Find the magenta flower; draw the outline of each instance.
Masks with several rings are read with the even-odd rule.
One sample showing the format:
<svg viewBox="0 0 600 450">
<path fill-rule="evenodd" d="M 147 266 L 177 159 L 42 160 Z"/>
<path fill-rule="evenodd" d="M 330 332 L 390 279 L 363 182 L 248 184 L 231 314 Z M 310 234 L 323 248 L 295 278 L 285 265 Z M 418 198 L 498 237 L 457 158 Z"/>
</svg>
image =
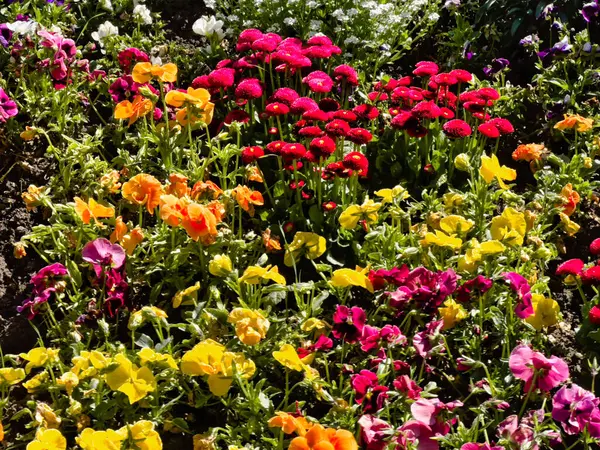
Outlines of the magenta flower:
<svg viewBox="0 0 600 450">
<path fill-rule="evenodd" d="M 4 122 L 11 117 L 17 115 L 18 109 L 17 104 L 13 100 L 9 98 L 5 91 L 0 87 L 0 122 Z"/>
<path fill-rule="evenodd" d="M 337 309 L 333 316 L 333 320 L 334 324 L 332 329 L 332 333 L 336 339 L 343 339 L 349 343 L 354 343 L 361 337 L 366 321 L 366 315 L 363 309 L 358 307 L 349 308 L 343 305 L 338 305 Z"/>
<path fill-rule="evenodd" d="M 134 63 L 143 62 L 148 62 L 149 58 L 146 53 L 136 48 L 128 48 L 119 52 L 118 57 L 119 64 L 122 70 L 126 73 L 130 73 L 131 70 Z"/>
<path fill-rule="evenodd" d="M 505 439 L 513 444 L 517 444 L 521 448 L 526 445 L 533 443 L 530 448 L 533 450 L 538 450 L 538 445 L 534 443 L 534 429 L 529 425 L 528 421 L 524 420 L 520 423 L 517 415 L 511 415 L 497 426 L 497 436 Z"/>
<path fill-rule="evenodd" d="M 593 412 L 597 409 L 600 400 L 595 397 L 592 393 L 575 384 L 570 387 L 563 386 L 554 396 L 553 401 L 552 418 L 561 423 L 564 430 L 567 434 L 577 434 L 583 431 L 589 422 Z"/>
<path fill-rule="evenodd" d="M 382 450 L 386 449 L 389 442 L 388 440 L 393 434 L 394 430 L 390 424 L 370 414 L 361 416 L 357 423 L 361 426 L 361 431 L 362 443 L 366 446 L 362 447 L 366 450 Z"/>
<path fill-rule="evenodd" d="M 539 352 L 532 350 L 528 345 L 518 345 L 512 352 L 509 359 L 509 366 L 514 376 L 519 379 L 525 381 L 524 391 L 529 392 L 535 379 L 535 384 L 534 389 L 539 389 L 547 392 L 554 388 L 569 378 L 569 370 L 567 364 L 561 359 L 555 356 L 547 358 Z"/>
<path fill-rule="evenodd" d="M 69 273 L 65 266 L 59 263 L 55 263 L 41 269 L 31 278 L 30 283 L 33 284 L 32 297 L 25 300 L 22 305 L 16 308 L 19 313 L 27 310 L 27 319 L 32 320 L 39 311 L 40 306 L 46 303 L 54 293 L 61 292 L 65 285 L 63 280 Z"/>
<path fill-rule="evenodd" d="M 409 267 L 405 264 L 399 268 L 393 268 L 389 270 L 384 269 L 372 270 L 368 276 L 375 290 L 380 290 L 385 288 L 386 284 L 392 284 L 396 286 L 402 285 L 410 273 Z"/>
<path fill-rule="evenodd" d="M 481 275 L 479 275 L 472 279 L 467 281 L 457 289 L 456 293 L 456 297 L 457 301 L 463 303 L 469 301 L 476 296 L 480 296 L 486 293 L 491 288 L 493 284 L 492 280 Z"/>
<path fill-rule="evenodd" d="M 387 396 L 388 387 L 379 385 L 378 378 L 376 374 L 367 370 L 361 370 L 360 374 L 355 374 L 351 376 L 351 384 L 356 393 L 356 402 L 362 405 L 365 413 L 378 411 L 383 408 L 385 400 L 389 397 Z"/>
<path fill-rule="evenodd" d="M 98 278 L 102 276 L 103 271 L 111 268 L 117 270 L 124 266 L 126 255 L 125 251 L 119 244 L 113 244 L 108 240 L 103 238 L 99 238 L 87 243 L 84 247 L 82 252 L 83 260 L 92 264 Z"/>
<path fill-rule="evenodd" d="M 417 420 L 411 420 L 404 423 L 399 429 L 400 434 L 397 440 L 398 445 L 397 449 L 399 450 L 414 449 L 416 443 L 416 450 L 439 450 L 439 444 L 437 440 L 430 439 L 435 436 L 435 435 L 431 427 Z"/>
<path fill-rule="evenodd" d="M 493 446 L 489 444 L 485 443 L 482 444 L 478 443 L 467 443 L 463 445 L 462 445 L 460 449 L 461 450 L 504 450 L 504 447 L 500 446 Z"/>
<path fill-rule="evenodd" d="M 515 313 L 520 319 L 525 319 L 534 314 L 534 311 L 532 303 L 531 287 L 525 278 L 516 272 L 510 272 L 502 274 L 508 282 L 509 281 L 511 289 L 517 294 L 520 301 L 515 307 Z"/>
<path fill-rule="evenodd" d="M 422 390 L 415 381 L 411 379 L 408 375 L 402 375 L 394 380 L 393 385 L 396 390 L 404 394 L 407 398 L 411 399 L 416 400 L 420 398 L 420 393 Z"/>
<path fill-rule="evenodd" d="M 112 269 L 106 272 L 106 297 L 104 301 L 104 308 L 110 317 L 113 317 L 118 310 L 126 305 L 126 298 L 128 289 L 128 285 L 122 273 L 116 269 Z"/>
<path fill-rule="evenodd" d="M 434 312 L 444 301 L 444 300 L 456 290 L 458 277 L 455 272 L 451 269 L 441 272 L 433 272 L 423 267 L 419 267 L 411 271 L 400 290 L 405 294 L 409 293 L 411 298 L 424 312 Z"/>
<path fill-rule="evenodd" d="M 440 336 L 440 332 L 443 327 L 443 319 L 431 322 L 426 325 L 426 330 L 416 333 L 413 339 L 413 345 L 416 350 L 418 355 L 425 359 L 429 358 L 436 350 L 443 348 L 443 342 Z"/>
</svg>

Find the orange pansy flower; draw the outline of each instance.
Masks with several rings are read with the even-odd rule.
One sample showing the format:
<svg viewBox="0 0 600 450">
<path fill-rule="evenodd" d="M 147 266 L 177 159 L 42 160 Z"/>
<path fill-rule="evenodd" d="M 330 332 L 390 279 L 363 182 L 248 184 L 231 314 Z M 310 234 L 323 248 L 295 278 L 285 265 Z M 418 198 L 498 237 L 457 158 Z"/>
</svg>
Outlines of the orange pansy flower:
<svg viewBox="0 0 600 450">
<path fill-rule="evenodd" d="M 325 428 L 321 424 L 316 424 L 307 432 L 305 436 L 300 436 L 293 439 L 290 444 L 289 450 L 358 450 L 358 446 L 352 433 L 346 430 L 339 429 Z"/>
<path fill-rule="evenodd" d="M 126 251 L 128 255 L 132 255 L 134 250 L 137 245 L 143 241 L 144 237 L 143 230 L 138 226 L 120 240 L 120 243 Z"/>
<path fill-rule="evenodd" d="M 218 201 L 210 201 L 206 206 L 213 214 L 215 216 L 217 223 L 221 223 L 224 216 L 225 216 L 226 212 L 225 206 L 220 202 Z"/>
<path fill-rule="evenodd" d="M 213 117 L 214 107 L 214 103 L 208 103 L 201 108 L 198 108 L 190 106 L 181 109 L 177 111 L 176 115 L 176 119 L 178 123 L 182 126 L 186 126 L 191 123 L 192 124 L 201 121 L 206 124 L 210 124 Z"/>
<path fill-rule="evenodd" d="M 183 216 L 181 224 L 191 238 L 195 241 L 199 240 L 206 245 L 210 244 L 214 241 L 217 234 L 216 225 L 217 225 L 217 221 L 213 213 L 205 206 L 194 203 L 190 203 L 183 212 Z"/>
<path fill-rule="evenodd" d="M 518 161 L 525 161 L 529 162 L 533 161 L 537 161 L 541 159 L 543 154 L 547 150 L 543 144 L 523 144 L 518 146 L 516 150 L 512 154 L 513 160 Z"/>
<path fill-rule="evenodd" d="M 138 174 L 123 185 L 122 192 L 124 198 L 138 205 L 145 205 L 148 212 L 153 215 L 154 213 L 154 209 L 160 204 L 160 197 L 163 193 L 163 188 L 160 182 L 153 176 L 146 174 Z"/>
<path fill-rule="evenodd" d="M 262 194 L 258 191 L 254 191 L 250 190 L 247 186 L 238 185 L 235 189 L 232 190 L 232 196 L 237 202 L 243 210 L 248 212 L 250 216 L 254 216 L 255 211 L 254 206 L 260 206 L 264 205 L 264 200 Z"/>
<path fill-rule="evenodd" d="M 132 77 L 135 82 L 143 84 L 150 82 L 152 78 L 156 78 L 163 82 L 175 82 L 177 79 L 177 74 L 178 70 L 176 65 L 172 63 L 165 64 L 164 66 L 154 65 L 149 62 L 140 62 L 135 65 L 132 73 Z"/>
<path fill-rule="evenodd" d="M 165 102 L 170 106 L 177 107 L 179 108 L 185 105 L 191 104 L 192 105 L 197 105 L 201 107 L 210 102 L 211 96 L 208 90 L 202 88 L 196 89 L 189 87 L 186 92 L 178 90 L 172 90 L 167 93 L 165 97 Z"/>
<path fill-rule="evenodd" d="M 175 227 L 179 226 L 181 221 L 183 218 L 183 214 L 188 202 L 183 198 L 179 198 L 171 194 L 160 196 L 160 218 L 169 225 Z"/>
<path fill-rule="evenodd" d="M 288 412 L 277 411 L 275 416 L 268 420 L 268 426 L 274 428 L 281 428 L 285 434 L 289 434 L 296 433 L 300 436 L 304 436 L 309 429 L 314 425 L 301 416 L 294 416 Z"/>
<path fill-rule="evenodd" d="M 99 227 L 105 227 L 96 219 L 101 218 L 107 218 L 114 217 L 115 211 L 113 207 L 107 207 L 97 203 L 94 199 L 90 198 L 88 204 L 78 197 L 74 197 L 75 203 L 75 210 L 78 216 L 80 217 L 84 224 L 89 224 L 92 218 Z"/>
<path fill-rule="evenodd" d="M 251 166 L 247 168 L 246 172 L 246 176 L 249 182 L 250 181 L 257 182 L 261 183 L 264 182 L 264 179 L 261 172 L 259 168 L 255 166 Z"/>
<path fill-rule="evenodd" d="M 104 175 L 100 179 L 100 185 L 111 193 L 116 193 L 121 187 L 121 183 L 119 183 L 120 173 L 116 170 L 112 170 L 112 171 Z"/>
<path fill-rule="evenodd" d="M 282 249 L 279 238 L 277 237 L 271 237 L 271 230 L 267 228 L 262 234 L 262 240 L 265 247 L 267 253 L 271 253 L 279 251 Z"/>
<path fill-rule="evenodd" d="M 122 221 L 122 216 L 118 216 L 116 219 L 115 228 L 113 232 L 110 236 L 110 240 L 113 244 L 119 241 L 121 241 L 128 231 L 128 226 Z"/>
<path fill-rule="evenodd" d="M 570 115 L 564 114 L 564 119 L 558 122 L 553 128 L 561 130 L 570 129 L 574 129 L 579 132 L 585 132 L 590 131 L 593 127 L 593 119 L 583 117 L 579 115 Z"/>
<path fill-rule="evenodd" d="M 560 194 L 563 200 L 563 204 L 558 206 L 562 206 L 564 215 L 571 216 L 576 209 L 577 205 L 580 201 L 580 195 L 575 191 L 574 191 L 571 183 L 569 183 L 563 187 Z"/>
<path fill-rule="evenodd" d="M 188 184 L 188 178 L 180 174 L 172 173 L 169 177 L 169 184 L 165 190 L 166 194 L 170 194 L 174 195 L 178 197 L 183 197 L 187 195 L 189 191 Z"/>
<path fill-rule="evenodd" d="M 220 197 L 223 193 L 220 187 L 210 180 L 205 182 L 203 181 L 199 181 L 195 183 L 191 191 L 191 197 L 196 200 L 202 197 L 205 197 L 209 199 L 215 200 Z"/>
<path fill-rule="evenodd" d="M 153 105 L 151 101 L 139 95 L 134 97 L 133 103 L 128 100 L 124 100 L 116 105 L 114 115 L 115 119 L 129 119 L 128 125 L 130 126 L 140 118 L 153 111 Z"/>
</svg>

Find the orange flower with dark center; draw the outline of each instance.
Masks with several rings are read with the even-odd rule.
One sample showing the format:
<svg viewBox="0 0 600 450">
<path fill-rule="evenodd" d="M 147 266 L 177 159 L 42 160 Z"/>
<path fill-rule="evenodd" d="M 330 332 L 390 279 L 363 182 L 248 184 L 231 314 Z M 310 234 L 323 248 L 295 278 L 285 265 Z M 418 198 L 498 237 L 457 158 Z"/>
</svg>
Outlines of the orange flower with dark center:
<svg viewBox="0 0 600 450">
<path fill-rule="evenodd" d="M 171 194 L 177 197 L 183 197 L 187 195 L 189 191 L 188 184 L 188 178 L 183 175 L 174 173 L 169 176 L 169 184 L 165 190 L 166 194 Z"/>
<path fill-rule="evenodd" d="M 159 211 L 161 219 L 170 226 L 175 227 L 179 226 L 183 217 L 183 212 L 189 202 L 184 198 L 179 198 L 171 194 L 160 196 Z"/>
<path fill-rule="evenodd" d="M 518 161 L 526 161 L 528 162 L 541 160 L 543 153 L 547 150 L 543 144 L 523 144 L 518 146 L 516 150 L 512 154 L 513 160 Z"/>
<path fill-rule="evenodd" d="M 282 250 L 281 245 L 278 237 L 271 237 L 271 230 L 267 228 L 262 234 L 262 240 L 265 247 L 267 253 L 271 253 L 276 252 Z"/>
<path fill-rule="evenodd" d="M 208 245 L 214 242 L 217 234 L 217 228 L 216 230 L 217 221 L 213 213 L 205 206 L 194 203 L 190 203 L 183 212 L 183 218 L 181 224 L 191 238 L 195 241 L 200 240 L 204 245 Z"/>
<path fill-rule="evenodd" d="M 191 193 L 191 198 L 197 200 L 202 197 L 209 199 L 215 200 L 220 197 L 223 193 L 220 187 L 210 180 L 205 182 L 201 181 L 196 182 L 193 187 Z"/>
<path fill-rule="evenodd" d="M 576 209 L 577 205 L 580 201 L 580 195 L 575 191 L 574 191 L 571 183 L 569 183 L 563 187 L 560 194 L 563 200 L 563 204 L 558 206 L 563 208 L 563 213 L 567 216 L 571 216 Z"/>
<path fill-rule="evenodd" d="M 321 424 L 316 424 L 307 432 L 305 436 L 298 436 L 292 440 L 288 450 L 358 450 L 358 445 L 352 433 L 346 430 L 340 429 L 324 428 Z"/>
<path fill-rule="evenodd" d="M 101 218 L 107 218 L 114 217 L 115 211 L 113 207 L 106 207 L 96 202 L 94 199 L 90 198 L 88 204 L 78 197 L 74 197 L 75 203 L 75 210 L 78 216 L 80 217 L 84 224 L 89 224 L 92 219 L 99 226 L 103 228 L 104 226 L 96 219 Z"/>
<path fill-rule="evenodd" d="M 114 117 L 122 120 L 129 119 L 128 125 L 131 125 L 136 122 L 139 118 L 144 116 L 154 109 L 152 102 L 150 100 L 138 95 L 134 97 L 133 103 L 128 100 L 125 100 L 117 104 L 115 108 Z"/>
<path fill-rule="evenodd" d="M 162 185 L 157 179 L 150 175 L 146 174 L 138 174 L 125 183 L 122 188 L 122 193 L 124 198 L 140 206 L 145 205 L 148 212 L 152 215 L 154 214 L 154 210 L 160 203 L 160 196 L 164 193 Z"/>
<path fill-rule="evenodd" d="M 232 196 L 243 210 L 249 213 L 252 218 L 255 211 L 254 206 L 260 206 L 264 205 L 264 200 L 262 194 L 258 191 L 254 191 L 250 190 L 247 186 L 238 185 L 235 189 L 232 190 Z"/>
<path fill-rule="evenodd" d="M 135 65 L 132 72 L 132 77 L 135 82 L 143 84 L 150 82 L 152 78 L 156 78 L 163 82 L 175 82 L 177 79 L 177 74 L 178 70 L 176 65 L 172 63 L 169 63 L 162 66 L 154 65 L 149 62 L 140 62 Z"/>
</svg>

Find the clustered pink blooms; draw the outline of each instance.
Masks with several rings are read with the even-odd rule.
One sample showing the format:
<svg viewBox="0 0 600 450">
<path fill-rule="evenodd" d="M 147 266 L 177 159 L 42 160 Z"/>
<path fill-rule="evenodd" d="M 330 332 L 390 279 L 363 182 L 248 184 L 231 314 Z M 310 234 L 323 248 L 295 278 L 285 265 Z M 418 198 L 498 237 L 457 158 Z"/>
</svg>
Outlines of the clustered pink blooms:
<svg viewBox="0 0 600 450">
<path fill-rule="evenodd" d="M 600 399 L 596 398 L 594 394 L 573 383 L 570 387 L 564 386 L 559 389 L 553 397 L 552 406 L 552 418 L 556 421 L 561 423 L 563 429 L 566 433 L 571 435 L 580 433 L 586 429 L 591 437 L 596 438 L 600 438 L 600 411 L 599 407 Z"/>
<path fill-rule="evenodd" d="M 118 310 L 126 305 L 126 299 L 128 287 L 125 277 L 125 266 L 126 254 L 124 249 L 119 244 L 113 244 L 108 240 L 103 238 L 99 238 L 95 240 L 87 243 L 84 247 L 82 252 L 83 260 L 92 264 L 96 277 L 97 284 L 105 289 L 104 307 L 111 318 Z"/>
<path fill-rule="evenodd" d="M 527 280 L 521 275 L 515 272 L 508 272 L 503 274 L 504 278 L 509 282 L 511 288 L 517 295 L 519 299 L 519 303 L 515 307 L 515 313 L 520 319 L 525 319 L 534 314 L 534 310 L 532 300 L 531 288 Z"/>
<path fill-rule="evenodd" d="M 509 360 L 509 366 L 514 376 L 519 379 L 525 381 L 524 391 L 529 393 L 531 389 L 547 392 L 561 384 L 569 378 L 569 371 L 568 366 L 565 361 L 555 356 L 547 358 L 541 353 L 533 350 L 529 345 L 518 345 L 511 353 Z"/>
<path fill-rule="evenodd" d="M 65 278 L 70 274 L 65 266 L 59 263 L 54 263 L 43 268 L 39 271 L 31 278 L 30 283 L 33 285 L 32 296 L 24 301 L 22 305 L 16 308 L 19 313 L 27 310 L 27 317 L 30 321 L 38 314 L 39 308 L 47 302 L 54 293 L 62 292 L 65 286 Z"/>
</svg>

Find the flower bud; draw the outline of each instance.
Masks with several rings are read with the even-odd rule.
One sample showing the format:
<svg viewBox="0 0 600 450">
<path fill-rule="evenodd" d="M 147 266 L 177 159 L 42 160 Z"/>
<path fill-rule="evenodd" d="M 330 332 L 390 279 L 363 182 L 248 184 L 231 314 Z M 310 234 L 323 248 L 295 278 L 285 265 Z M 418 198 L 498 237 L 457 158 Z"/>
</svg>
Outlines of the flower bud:
<svg viewBox="0 0 600 450">
<path fill-rule="evenodd" d="M 457 155 L 454 160 L 454 164 L 457 170 L 468 172 L 471 168 L 471 167 L 468 154 L 462 153 L 458 155 Z"/>
<path fill-rule="evenodd" d="M 209 262 L 209 271 L 213 276 L 220 277 L 227 277 L 232 271 L 232 262 L 230 258 L 226 255 L 217 255 Z"/>
<path fill-rule="evenodd" d="M 593 165 L 593 162 L 591 158 L 590 157 L 586 157 L 585 159 L 584 157 L 584 165 L 583 163 L 584 168 L 589 169 L 591 169 Z"/>
<path fill-rule="evenodd" d="M 13 254 L 16 259 L 20 259 L 26 256 L 27 254 L 26 250 L 26 246 L 23 242 L 18 242 L 14 244 Z"/>
</svg>

